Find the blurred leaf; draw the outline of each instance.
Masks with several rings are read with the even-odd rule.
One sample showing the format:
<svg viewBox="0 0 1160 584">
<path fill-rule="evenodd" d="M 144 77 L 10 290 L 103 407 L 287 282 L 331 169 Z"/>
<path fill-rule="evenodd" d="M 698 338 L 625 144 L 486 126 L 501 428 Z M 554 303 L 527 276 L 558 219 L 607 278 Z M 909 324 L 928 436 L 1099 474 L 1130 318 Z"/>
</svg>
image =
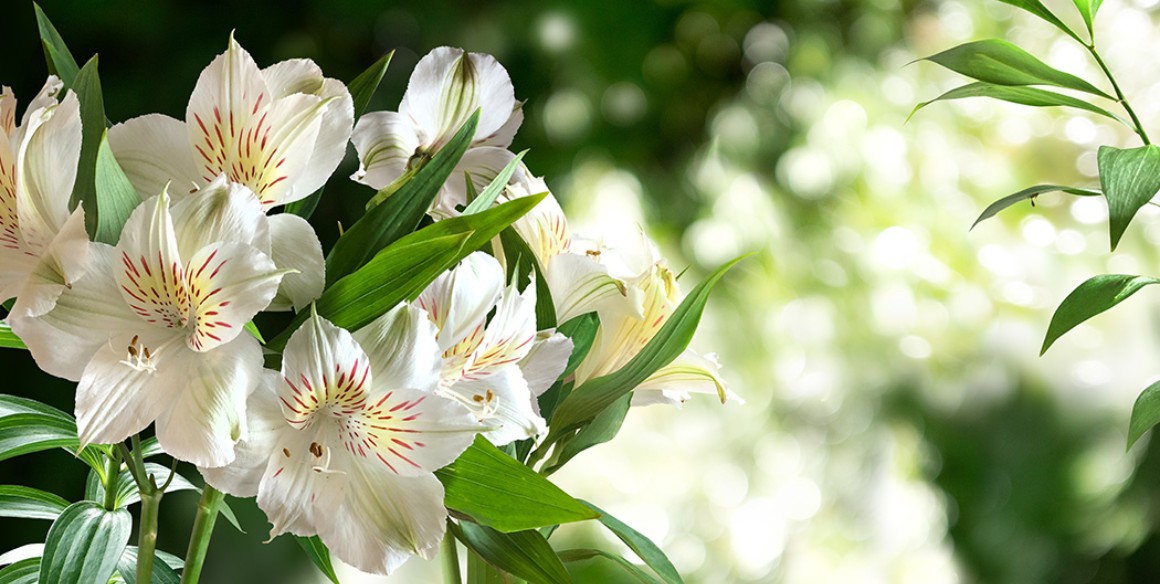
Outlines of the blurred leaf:
<svg viewBox="0 0 1160 584">
<path fill-rule="evenodd" d="M 1102 0 L 1072 0 L 1079 11 L 1090 34 L 1094 36 L 1094 19 L 1102 3 Z"/>
<path fill-rule="evenodd" d="M 572 582 L 571 577 L 545 538 L 536 530 L 528 530 L 509 533 L 503 533 L 488 527 L 467 522 L 449 524 L 456 537 L 470 549 L 496 567 L 515 576 L 537 583 L 556 584 L 567 584 Z"/>
<path fill-rule="evenodd" d="M 513 532 L 595 518 L 595 513 L 545 478 L 501 451 L 481 436 L 477 436 L 473 444 L 455 462 L 435 472 L 445 488 L 445 505 L 450 509 L 469 517 L 475 522 L 503 532 Z"/>
<path fill-rule="evenodd" d="M 638 581 L 645 584 L 654 584 L 658 582 L 655 578 L 620 556 L 604 551 L 593 549 L 571 549 L 560 551 L 557 555 L 566 563 L 582 561 L 598 558 L 603 558 L 613 562 Z"/>
<path fill-rule="evenodd" d="M 1111 274 L 1104 274 L 1092 278 L 1082 283 L 1063 300 L 1052 317 L 1040 354 L 1044 354 L 1057 339 L 1076 326 L 1120 303 L 1147 285 L 1160 283 L 1160 279 L 1142 276 Z"/>
<path fill-rule="evenodd" d="M 1145 389 L 1138 397 L 1133 406 L 1130 419 L 1127 447 L 1129 450 L 1139 438 L 1147 431 L 1160 422 L 1160 381 L 1156 381 Z"/>
<path fill-rule="evenodd" d="M 1002 198 L 994 202 L 985 209 L 971 226 L 971 230 L 981 222 L 994 216 L 1001 211 L 1023 200 L 1033 199 L 1042 193 L 1059 191 L 1078 196 L 1101 196 L 1101 192 L 1097 190 L 1069 187 L 1057 185 L 1045 184 L 1033 186 Z"/>
<path fill-rule="evenodd" d="M 472 199 L 470 203 L 463 210 L 462 214 L 474 214 L 490 208 L 510 182 L 511 178 L 527 151 L 525 150 L 516 155 L 482 192 Z M 465 179 L 465 184 L 472 185 L 470 179 Z"/>
<path fill-rule="evenodd" d="M 40 562 L 40 558 L 28 558 L 9 565 L 0 570 L 0 584 L 37 584 L 39 579 Z"/>
<path fill-rule="evenodd" d="M 1038 0 L 999 0 L 1005 3 L 1022 9 L 1033 14 L 1050 23 L 1069 36 L 1083 44 L 1083 41 Z"/>
<path fill-rule="evenodd" d="M 635 553 L 668 584 L 683 584 L 683 580 L 678 572 L 661 549 L 649 539 L 627 525 L 591 503 L 584 500 L 584 504 L 600 514 L 599 521 L 612 532 Z"/>
<path fill-rule="evenodd" d="M 393 50 L 380 58 L 371 66 L 348 84 L 348 88 L 353 100 L 355 119 L 361 117 L 379 86 L 384 75 L 394 54 Z"/>
<path fill-rule="evenodd" d="M 54 520 L 69 506 L 69 502 L 55 494 L 28 487 L 15 485 L 0 485 L 0 517 L 5 517 Z"/>
<path fill-rule="evenodd" d="M 436 196 L 466 151 L 473 138 L 479 115 L 477 111 L 447 144 L 411 176 L 400 185 L 393 184 L 380 191 L 371 201 L 376 203 L 340 237 L 326 257 L 326 281 L 328 286 L 354 271 L 367 262 L 381 250 L 416 229 Z"/>
<path fill-rule="evenodd" d="M 562 435 L 594 417 L 632 390 L 659 369 L 676 359 L 687 347 L 695 332 L 712 288 L 725 274 L 729 269 L 745 258 L 747 254 L 724 264 L 711 274 L 686 297 L 646 346 L 623 367 L 615 372 L 586 382 L 573 390 L 569 396 L 559 405 L 551 420 L 551 434 Z"/>
<path fill-rule="evenodd" d="M 314 564 L 323 574 L 328 580 L 334 584 L 341 584 L 333 567 L 328 549 L 318 536 L 305 537 L 301 536 L 293 536 L 295 540 Z"/>
<path fill-rule="evenodd" d="M 1110 96 L 1086 81 L 1075 76 L 1055 69 L 1015 45 L 1000 39 L 989 39 L 963 44 L 925 58 L 961 74 L 983 82 L 1004 86 L 1048 85 L 1077 90 L 1113 100 Z"/>
<path fill-rule="evenodd" d="M 107 139 L 107 132 L 102 130 L 96 162 L 95 175 L 95 191 L 96 203 L 94 240 L 114 245 L 118 242 L 124 224 L 141 200 L 114 156 Z M 86 222 L 88 219 L 89 207 L 86 207 Z"/>
<path fill-rule="evenodd" d="M 19 337 L 12 331 L 10 326 L 5 322 L 0 322 L 0 347 L 27 350 L 27 347 Z"/>
<path fill-rule="evenodd" d="M 158 551 L 155 555 L 155 560 L 152 565 L 151 584 L 180 584 L 180 576 L 176 573 L 181 567 L 183 562 L 174 556 Z M 126 584 L 137 584 L 136 567 L 139 549 L 135 546 L 127 546 L 120 558 L 117 565 L 117 569 Z M 179 561 L 176 566 L 171 562 L 175 558 Z"/>
<path fill-rule="evenodd" d="M 1127 125 L 1119 116 L 1082 100 L 1069 96 L 1037 88 L 996 85 L 987 83 L 975 82 L 950 90 L 934 99 L 916 105 L 907 120 L 923 108 L 935 102 L 975 97 L 988 97 L 1022 105 L 1037 107 L 1050 107 L 1057 106 L 1077 108 L 1110 118 Z"/>
<path fill-rule="evenodd" d="M 66 88 L 71 88 L 79 72 L 79 68 L 76 61 L 67 47 L 63 39 L 54 26 L 36 2 L 33 3 L 37 19 L 39 32 L 46 59 L 47 66 L 50 73 L 60 77 Z"/>
<path fill-rule="evenodd" d="M 1148 203 L 1160 188 L 1160 148 L 1152 144 L 1130 149 L 1119 149 L 1107 146 L 1101 146 L 1098 151 L 1097 161 L 1100 175 L 1101 186 L 1108 204 L 1111 250 L 1115 249 L 1128 225 L 1139 209 Z"/>
<path fill-rule="evenodd" d="M 40 565 L 40 582 L 52 584 L 89 584 L 106 582 L 113 573 L 125 549 L 132 530 L 132 517 L 126 509 L 110 511 L 91 501 L 81 501 L 68 507 L 53 524 L 48 533 L 44 553 Z"/>
<path fill-rule="evenodd" d="M 592 447 L 609 441 L 616 436 L 623 423 L 630 408 L 631 400 L 631 394 L 621 397 L 596 415 L 589 424 L 582 426 L 576 434 L 561 441 L 556 448 L 553 464 L 543 470 L 544 475 L 549 475 L 562 467 L 578 454 Z"/>
</svg>

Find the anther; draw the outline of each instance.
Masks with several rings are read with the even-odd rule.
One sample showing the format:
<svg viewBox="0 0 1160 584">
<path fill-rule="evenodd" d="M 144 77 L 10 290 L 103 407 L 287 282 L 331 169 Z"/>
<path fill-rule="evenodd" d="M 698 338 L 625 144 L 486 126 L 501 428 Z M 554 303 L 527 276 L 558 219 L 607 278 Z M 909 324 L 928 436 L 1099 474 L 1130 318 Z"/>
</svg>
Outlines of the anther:
<svg viewBox="0 0 1160 584">
<path fill-rule="evenodd" d="M 316 457 L 321 457 L 323 454 L 323 447 L 316 442 L 312 442 L 309 449 L 312 454 Z"/>
</svg>

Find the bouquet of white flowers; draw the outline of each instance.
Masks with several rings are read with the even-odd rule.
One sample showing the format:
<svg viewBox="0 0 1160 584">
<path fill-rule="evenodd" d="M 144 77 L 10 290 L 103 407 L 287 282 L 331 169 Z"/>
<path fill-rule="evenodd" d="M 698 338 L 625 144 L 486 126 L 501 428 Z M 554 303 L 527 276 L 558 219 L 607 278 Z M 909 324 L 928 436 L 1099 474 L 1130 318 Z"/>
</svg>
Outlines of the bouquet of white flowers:
<svg viewBox="0 0 1160 584">
<path fill-rule="evenodd" d="M 603 556 L 644 581 L 681 581 L 657 545 L 593 505 L 574 499 L 545 478 L 580 452 L 613 438 L 632 405 L 684 402 L 692 392 L 734 398 L 719 376 L 716 358 L 687 349 L 711 288 L 735 261 L 711 274 L 687 296 L 644 232 L 630 234 L 617 245 L 576 236 L 547 186 L 509 148 L 524 116 L 505 68 L 488 55 L 440 47 L 419 60 L 397 112 L 363 113 L 390 60 L 389 54 L 348 84 L 326 77 L 312 61 L 297 58 L 261 68 L 233 37 L 197 80 L 183 121 L 154 113 L 108 125 L 95 58 L 80 68 L 54 27 L 37 9 L 50 77 L 18 119 L 16 98 L 7 86 L 0 97 L 0 292 L 9 310 L 0 345 L 28 350 L 44 372 L 77 382 L 75 417 L 25 397 L 0 395 L 0 460 L 63 446 L 92 469 L 85 498 L 77 503 L 26 486 L 0 485 L 0 515 L 51 519 L 47 541 L 0 555 L 0 582 L 197 582 L 217 515 L 235 521 L 223 496 L 254 497 L 272 525 L 269 536 L 290 533 L 334 582 L 330 554 L 366 572 L 388 574 L 414 554 L 430 558 L 443 548 L 446 581 L 459 582 L 458 544 L 469 550 L 469 578 L 509 574 L 533 582 L 569 582 L 563 562 Z M 327 253 L 308 220 L 350 144 L 358 153 L 359 169 L 352 179 L 378 191 Z M 166 491 L 201 488 L 202 496 L 185 559 L 157 549 L 158 504 Z M 598 519 L 636 552 L 655 575 L 602 550 L 553 551 L 548 539 L 558 524 Z M 262 311 L 293 311 L 285 329 L 261 330 L 252 319 Z M 204 488 L 176 473 L 177 460 L 194 464 L 204 478 Z M 128 545 L 136 503 L 140 503 L 137 547 Z M 166 454 L 173 465 L 150 461 Z"/>
</svg>

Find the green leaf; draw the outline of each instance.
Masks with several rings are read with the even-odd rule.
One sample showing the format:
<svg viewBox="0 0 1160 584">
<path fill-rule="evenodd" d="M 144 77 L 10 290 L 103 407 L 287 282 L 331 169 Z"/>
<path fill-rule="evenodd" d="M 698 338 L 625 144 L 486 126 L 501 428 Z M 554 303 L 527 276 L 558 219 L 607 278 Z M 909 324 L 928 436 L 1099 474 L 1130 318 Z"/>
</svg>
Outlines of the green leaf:
<svg viewBox="0 0 1160 584">
<path fill-rule="evenodd" d="M 511 177 L 518 168 L 521 161 L 527 151 L 525 150 L 516 155 L 482 192 L 469 203 L 463 210 L 463 214 L 475 214 L 487 209 L 493 205 L 510 181 Z M 471 180 L 465 180 L 466 184 L 471 185 Z"/>
<path fill-rule="evenodd" d="M 987 39 L 963 44 L 923 59 L 937 63 L 956 72 L 983 82 L 1004 86 L 1048 85 L 1081 91 L 1109 99 L 1115 99 L 1081 78 L 1053 68 L 1017 46 L 1001 39 Z"/>
<path fill-rule="evenodd" d="M 676 359 L 687 347 L 695 332 L 712 288 L 725 274 L 729 269 L 747 256 L 742 256 L 721 266 L 711 274 L 686 297 L 646 346 L 623 367 L 616 372 L 588 381 L 576 388 L 559 406 L 551 419 L 549 441 L 554 433 L 559 437 L 598 415 L 603 410 L 631 391 L 656 371 Z"/>
<path fill-rule="evenodd" d="M 1160 381 L 1156 381 L 1145 389 L 1138 397 L 1133 406 L 1130 419 L 1127 447 L 1129 450 L 1139 438 L 1147 431 L 1160 422 Z"/>
<path fill-rule="evenodd" d="M 113 573 L 125 549 L 132 530 L 132 517 L 126 509 L 107 511 L 99 504 L 89 501 L 81 501 L 68 507 L 53 524 L 48 533 L 44 552 L 40 566 L 40 582 L 47 584 L 89 584 L 106 582 Z"/>
<path fill-rule="evenodd" d="M 1057 27 L 1060 30 L 1077 41 L 1083 43 L 1081 39 L 1038 0 L 999 0 L 1005 3 L 1022 9 L 1033 14 Z"/>
<path fill-rule="evenodd" d="M 1044 184 L 1030 187 L 1002 198 L 994 202 L 985 209 L 971 226 L 971 230 L 981 222 L 994 216 L 1001 211 L 1023 200 L 1032 200 L 1042 193 L 1059 191 L 1078 196 L 1098 196 L 1103 194 L 1097 190 L 1069 187 L 1058 185 Z"/>
<path fill-rule="evenodd" d="M 60 77 L 66 88 L 71 88 L 79 70 L 77 63 L 60 35 L 52 23 L 38 5 L 33 3 L 38 24 L 39 33 L 44 51 L 49 72 Z"/>
<path fill-rule="evenodd" d="M 29 487 L 14 485 L 0 485 L 0 517 L 5 517 L 55 520 L 69 504 L 66 500 L 54 494 Z"/>
<path fill-rule="evenodd" d="M 503 533 L 482 525 L 477 525 L 467 522 L 456 524 L 450 524 L 455 536 L 469 548 L 496 567 L 515 576 L 537 583 L 556 584 L 567 584 L 572 582 L 571 577 L 544 537 L 534 529 L 510 533 Z"/>
<path fill-rule="evenodd" d="M 318 536 L 305 537 L 299 536 L 293 536 L 296 541 L 314 564 L 323 574 L 328 580 L 334 584 L 341 584 L 333 567 L 328 549 Z"/>
<path fill-rule="evenodd" d="M 0 347 L 5 348 L 12 348 L 16 349 L 27 350 L 27 346 L 23 342 L 11 329 L 7 322 L 0 322 Z"/>
<path fill-rule="evenodd" d="M 156 552 L 155 559 L 152 565 L 151 584 L 180 584 L 180 577 L 177 572 L 181 565 L 181 559 L 177 558 L 179 563 L 176 568 L 169 559 L 163 556 L 176 557 L 162 552 Z M 137 584 L 136 567 L 139 549 L 135 546 L 127 546 L 117 564 L 117 570 L 126 584 Z"/>
<path fill-rule="evenodd" d="M 590 549 L 571 549 L 561 551 L 557 554 L 561 560 L 567 563 L 582 561 L 598 558 L 603 558 L 612 561 L 625 571 L 637 581 L 646 584 L 654 584 L 658 581 L 646 572 L 620 556 L 600 550 Z"/>
<path fill-rule="evenodd" d="M 988 97 L 1022 105 L 1037 107 L 1049 107 L 1058 106 L 1078 108 L 1127 124 L 1122 118 L 1104 109 L 1077 98 L 1037 88 L 1029 87 L 996 85 L 988 83 L 976 82 L 952 89 L 934 99 L 916 105 L 907 120 L 923 108 L 935 102 L 975 97 Z"/>
<path fill-rule="evenodd" d="M 454 462 L 435 473 L 445 487 L 445 505 L 460 514 L 470 517 L 473 521 L 503 532 L 512 532 L 595 518 L 597 514 L 570 496 L 548 480 L 501 451 L 482 437 L 477 436 L 473 444 Z"/>
<path fill-rule="evenodd" d="M 557 447 L 553 464 L 542 471 L 546 475 L 550 475 L 563 466 L 578 454 L 594 446 L 610 441 L 616 436 L 624 421 L 630 408 L 631 400 L 631 395 L 625 395 L 596 415 L 589 424 L 582 426 L 576 434 L 562 441 Z"/>
<path fill-rule="evenodd" d="M 1094 20 L 1097 12 L 1102 3 L 1102 0 L 1072 0 L 1082 17 L 1090 35 L 1094 36 Z"/>
<path fill-rule="evenodd" d="M 379 86 L 384 75 L 394 54 L 393 50 L 380 58 L 370 67 L 359 75 L 347 85 L 353 100 L 355 118 L 357 119 L 362 116 Z"/>
<path fill-rule="evenodd" d="M 494 567 L 474 551 L 469 548 L 466 550 L 467 564 L 466 584 L 513 584 L 513 577 Z"/>
<path fill-rule="evenodd" d="M 1097 161 L 1103 193 L 1108 202 L 1111 249 L 1115 249 L 1128 225 L 1139 209 L 1148 203 L 1160 188 L 1160 148 L 1152 144 L 1141 147 L 1129 149 L 1119 149 L 1103 145 L 1098 149 Z"/>
<path fill-rule="evenodd" d="M 326 267 L 326 281 L 328 286 L 354 271 L 367 262 L 381 250 L 416 229 L 439 191 L 466 151 L 474 135 L 479 115 L 477 111 L 447 144 L 410 177 L 399 185 L 393 184 L 376 194 L 372 201 L 378 203 L 367 210 L 366 214 L 343 233 L 327 256 Z"/>
<path fill-rule="evenodd" d="M 544 330 L 556 327 L 557 323 L 554 303 L 552 299 L 550 289 L 542 272 L 542 268 L 535 256 L 521 236 L 511 227 L 501 232 L 500 237 L 508 269 L 508 280 L 516 282 L 522 287 L 526 287 L 528 280 L 528 274 L 525 268 L 531 266 L 531 276 L 536 280 L 536 304 L 535 309 L 537 330 Z M 523 273 L 515 273 L 518 269 Z"/>
<path fill-rule="evenodd" d="M 554 384 L 538 398 L 541 415 L 546 419 L 550 419 L 558 405 L 570 392 L 572 388 L 571 382 L 565 382 L 566 378 L 572 374 L 589 352 L 599 329 L 600 320 L 597 314 L 593 312 L 575 317 L 557 328 L 557 332 L 565 335 L 573 342 L 573 348 L 564 370 Z"/>
<path fill-rule="evenodd" d="M 94 240 L 114 245 L 118 242 L 124 224 L 132 212 L 142 201 L 115 158 L 107 139 L 107 131 L 102 131 L 96 162 L 95 175 L 95 186 L 96 206 Z M 86 207 L 86 221 L 88 211 L 91 207 Z"/>
<path fill-rule="evenodd" d="M 106 126 L 102 91 L 98 71 L 98 57 L 94 56 L 79 71 L 70 87 L 77 93 L 82 130 L 82 137 L 78 168 L 68 208 L 73 209 L 79 204 L 84 206 L 86 228 L 90 234 L 95 233 L 96 221 L 98 213 L 95 186 L 95 173 L 99 148 Z"/>
<path fill-rule="evenodd" d="M 1092 278 L 1082 283 L 1063 300 L 1052 317 L 1040 354 L 1044 354 L 1057 339 L 1076 326 L 1120 303 L 1147 285 L 1160 283 L 1160 279 L 1135 275 L 1103 274 Z"/>
<path fill-rule="evenodd" d="M 682 578 L 662 550 L 648 538 L 589 502 L 585 501 L 584 504 L 600 514 L 599 521 L 612 532 L 635 553 L 668 584 L 683 584 Z"/>
<path fill-rule="evenodd" d="M 0 461 L 20 455 L 61 447 L 75 454 L 79 446 L 75 422 L 71 416 L 52 407 L 30 399 L 0 394 Z M 104 472 L 105 454 L 112 451 L 108 445 L 89 445 L 76 456 L 100 472 Z"/>
<path fill-rule="evenodd" d="M 0 584 L 37 584 L 40 567 L 40 558 L 28 558 L 9 565 L 0 570 Z"/>
<path fill-rule="evenodd" d="M 185 490 L 201 491 L 187 479 L 179 474 L 173 475 L 173 480 L 169 481 L 171 467 L 155 463 L 144 463 L 146 476 L 152 476 L 159 487 L 167 482 L 170 482 L 165 492 L 175 492 Z M 117 492 L 115 498 L 115 507 L 120 508 L 140 502 L 140 491 L 130 472 L 126 469 L 121 471 L 117 483 Z M 104 486 L 98 481 L 94 484 L 88 484 L 86 490 L 86 497 L 94 501 L 103 501 L 104 493 Z M 92 497 L 88 496 L 92 490 Z"/>
</svg>

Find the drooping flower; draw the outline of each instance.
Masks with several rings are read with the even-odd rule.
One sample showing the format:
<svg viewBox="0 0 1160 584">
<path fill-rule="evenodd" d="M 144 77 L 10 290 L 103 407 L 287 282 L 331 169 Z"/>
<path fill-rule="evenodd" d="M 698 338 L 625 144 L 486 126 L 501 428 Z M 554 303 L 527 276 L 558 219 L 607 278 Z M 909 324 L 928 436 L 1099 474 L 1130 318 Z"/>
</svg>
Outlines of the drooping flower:
<svg viewBox="0 0 1160 584">
<path fill-rule="evenodd" d="M 177 193 L 200 188 L 221 175 L 255 193 L 265 211 L 304 198 L 320 188 L 342 160 L 353 126 L 353 101 L 344 84 L 324 76 L 316 64 L 306 59 L 287 60 L 260 70 L 251 56 L 231 36 L 228 48 L 202 71 L 188 104 L 185 122 L 160 114 L 145 115 L 114 126 L 109 131 L 110 146 L 138 193 L 144 198 L 162 191 L 172 182 Z M 299 271 L 287 277 L 273 307 L 277 309 L 302 308 L 320 295 L 324 281 L 321 245 L 312 227 L 300 217 L 284 213 L 271 216 L 272 256 L 279 266 Z"/>
<path fill-rule="evenodd" d="M 60 293 L 84 274 L 88 258 L 88 236 L 85 230 L 83 209 L 79 207 L 70 214 L 68 207 L 76 176 L 81 140 L 81 124 L 78 98 L 70 91 L 61 100 L 62 82 L 53 75 L 27 107 L 20 126 L 15 125 L 16 100 L 10 88 L 4 87 L 0 96 L 0 302 L 16 297 L 21 311 L 41 314 L 51 309 Z"/>
<path fill-rule="evenodd" d="M 61 294 L 54 308 L 42 315 L 15 310 L 10 317 L 12 327 L 28 346 L 40 367 L 51 374 L 79 381 L 76 400 L 78 432 L 82 443 L 116 443 L 154 423 L 160 445 L 174 457 L 205 466 L 221 466 L 234 459 L 234 444 L 245 436 L 245 398 L 256 386 L 262 366 L 261 348 L 253 336 L 243 331 L 243 326 L 272 300 L 283 274 L 260 248 L 269 237 L 267 220 L 256 197 L 243 186 L 226 183 L 223 178 L 173 204 L 166 192 L 142 202 L 131 214 L 116 246 L 92 243 L 89 272 Z"/>
<path fill-rule="evenodd" d="M 559 334 L 537 339 L 535 313 L 536 295 L 534 281 L 521 293 L 514 285 L 504 286 L 505 271 L 494 258 L 482 252 L 475 252 L 431 283 L 415 302 L 427 312 L 438 329 L 438 344 L 443 358 L 440 393 L 457 400 L 491 428 L 484 436 L 499 445 L 538 435 L 547 428 L 534 403 L 534 397 L 547 389 L 563 369 L 571 350 L 571 342 Z M 545 343 L 544 350 L 531 354 L 536 342 Z"/>
<path fill-rule="evenodd" d="M 285 349 L 281 377 L 270 371 L 249 399 L 250 435 L 239 444 L 236 462 L 223 468 L 201 470 L 209 484 L 238 497 L 254 496 L 272 523 L 271 537 L 287 532 L 304 536 L 318 535 L 336 557 L 362 570 L 386 575 L 415 553 L 430 559 L 444 534 L 447 512 L 443 505 L 443 488 L 432 472 L 456 459 L 469 445 L 481 426 L 460 406 L 435 394 L 441 366 L 434 328 L 420 309 L 401 305 L 352 334 L 315 315 L 293 334 Z"/>
<path fill-rule="evenodd" d="M 486 186 L 514 157 L 507 149 L 523 119 L 521 104 L 515 100 L 513 87 L 507 72 L 492 56 L 440 46 L 421 58 L 412 74 L 398 112 L 377 112 L 365 115 L 358 121 L 351 139 L 359 155 L 360 167 L 352 179 L 377 189 L 383 189 L 445 146 L 476 109 L 480 109 L 480 118 L 470 147 L 440 191 L 431 211 L 433 216 L 446 217 L 457 215 L 456 206 L 466 204 L 465 172 L 471 176 L 477 190 Z"/>
</svg>

